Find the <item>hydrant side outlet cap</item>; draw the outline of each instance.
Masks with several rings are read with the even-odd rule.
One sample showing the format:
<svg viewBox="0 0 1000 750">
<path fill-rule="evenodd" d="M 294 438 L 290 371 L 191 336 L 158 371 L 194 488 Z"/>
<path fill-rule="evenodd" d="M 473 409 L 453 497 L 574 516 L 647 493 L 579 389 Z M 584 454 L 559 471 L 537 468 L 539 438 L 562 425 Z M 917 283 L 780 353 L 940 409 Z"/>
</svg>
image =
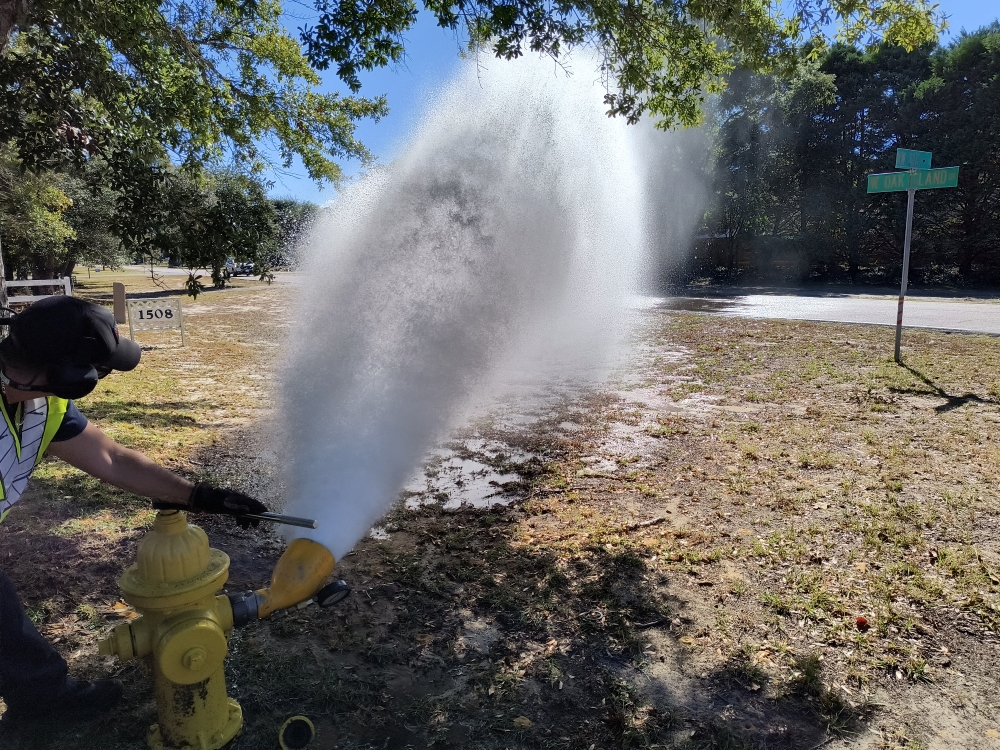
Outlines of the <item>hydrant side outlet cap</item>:
<svg viewBox="0 0 1000 750">
<path fill-rule="evenodd" d="M 223 631 L 207 612 L 201 613 L 196 611 L 185 613 L 185 617 L 172 625 L 160 639 L 157 645 L 158 662 L 166 678 L 177 684 L 193 684 L 204 680 L 222 667 L 227 651 L 227 641 Z"/>
</svg>

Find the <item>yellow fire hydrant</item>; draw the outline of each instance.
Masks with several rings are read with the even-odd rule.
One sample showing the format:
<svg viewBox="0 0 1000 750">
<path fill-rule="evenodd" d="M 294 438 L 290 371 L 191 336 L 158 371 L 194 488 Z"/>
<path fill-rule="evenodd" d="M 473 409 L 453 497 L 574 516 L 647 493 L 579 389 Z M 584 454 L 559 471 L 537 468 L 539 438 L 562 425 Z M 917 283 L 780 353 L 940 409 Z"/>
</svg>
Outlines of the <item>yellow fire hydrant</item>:
<svg viewBox="0 0 1000 750">
<path fill-rule="evenodd" d="M 211 548 L 204 530 L 187 522 L 186 514 L 179 511 L 159 511 L 151 531 L 140 541 L 136 563 L 125 571 L 119 581 L 123 597 L 141 616 L 115 627 L 111 635 L 98 644 L 101 655 L 118 655 L 122 661 L 145 657 L 151 665 L 159 722 L 151 726 L 146 739 L 151 750 L 217 750 L 234 738 L 242 726 L 242 711 L 238 703 L 227 696 L 223 665 L 232 628 L 311 599 L 334 569 L 334 557 L 324 546 L 307 539 L 294 539 L 276 566 L 269 588 L 234 596 L 216 595 L 228 579 L 230 559 L 224 552 Z"/>
</svg>

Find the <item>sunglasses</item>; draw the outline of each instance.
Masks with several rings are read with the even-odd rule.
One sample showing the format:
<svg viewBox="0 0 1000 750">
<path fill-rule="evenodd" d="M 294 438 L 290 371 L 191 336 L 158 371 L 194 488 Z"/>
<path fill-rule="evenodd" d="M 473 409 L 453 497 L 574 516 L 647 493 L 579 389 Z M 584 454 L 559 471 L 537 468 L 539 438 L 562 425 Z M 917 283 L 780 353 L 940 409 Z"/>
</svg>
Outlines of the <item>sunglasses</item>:
<svg viewBox="0 0 1000 750">
<path fill-rule="evenodd" d="M 25 384 L 14 381 L 7 376 L 4 370 L 0 367 L 0 382 L 5 386 L 24 391 L 47 391 L 49 386 L 41 384 L 31 383 Z"/>
</svg>

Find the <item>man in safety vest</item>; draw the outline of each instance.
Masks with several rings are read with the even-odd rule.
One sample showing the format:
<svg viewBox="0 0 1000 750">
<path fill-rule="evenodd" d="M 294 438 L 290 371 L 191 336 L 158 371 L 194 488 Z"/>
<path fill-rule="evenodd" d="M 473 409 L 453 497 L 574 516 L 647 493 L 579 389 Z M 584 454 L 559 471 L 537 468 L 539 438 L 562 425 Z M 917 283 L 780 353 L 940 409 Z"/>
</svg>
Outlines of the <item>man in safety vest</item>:
<svg viewBox="0 0 1000 750">
<path fill-rule="evenodd" d="M 101 306 L 68 296 L 53 296 L 35 303 L 12 319 L 8 337 L 0 341 L 0 380 L 4 421 L 0 426 L 0 522 L 21 496 L 31 474 L 46 450 L 82 471 L 125 490 L 153 499 L 153 507 L 232 515 L 241 526 L 255 523 L 240 515 L 266 511 L 264 504 L 241 493 L 194 483 L 154 463 L 139 452 L 121 446 L 87 421 L 72 401 L 91 393 L 99 379 L 115 370 L 128 371 L 138 366 L 141 350 L 134 342 L 120 337 L 112 314 Z M 68 676 L 66 662 L 38 632 L 26 614 L 11 581 L 0 570 L 0 694 L 7 706 L 4 721 L 37 716 L 85 715 L 114 706 L 122 696 L 122 683 L 117 680 L 81 681 Z"/>
</svg>

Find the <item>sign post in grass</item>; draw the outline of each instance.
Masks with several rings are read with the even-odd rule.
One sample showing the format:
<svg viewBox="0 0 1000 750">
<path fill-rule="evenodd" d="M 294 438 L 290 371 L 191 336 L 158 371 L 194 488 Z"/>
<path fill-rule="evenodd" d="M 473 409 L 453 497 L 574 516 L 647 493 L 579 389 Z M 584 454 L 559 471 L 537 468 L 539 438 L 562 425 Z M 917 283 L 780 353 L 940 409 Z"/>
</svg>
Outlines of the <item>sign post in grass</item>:
<svg viewBox="0 0 1000 750">
<path fill-rule="evenodd" d="M 897 149 L 896 168 L 904 171 L 889 173 L 869 174 L 867 181 L 867 193 L 878 193 L 904 191 L 908 192 L 906 221 L 904 240 L 901 288 L 898 303 L 895 342 L 895 362 L 901 363 L 900 350 L 904 300 L 907 288 L 910 251 L 915 194 L 917 190 L 957 187 L 959 167 L 951 167 L 930 169 L 932 152 L 917 151 L 908 149 Z"/>
</svg>

